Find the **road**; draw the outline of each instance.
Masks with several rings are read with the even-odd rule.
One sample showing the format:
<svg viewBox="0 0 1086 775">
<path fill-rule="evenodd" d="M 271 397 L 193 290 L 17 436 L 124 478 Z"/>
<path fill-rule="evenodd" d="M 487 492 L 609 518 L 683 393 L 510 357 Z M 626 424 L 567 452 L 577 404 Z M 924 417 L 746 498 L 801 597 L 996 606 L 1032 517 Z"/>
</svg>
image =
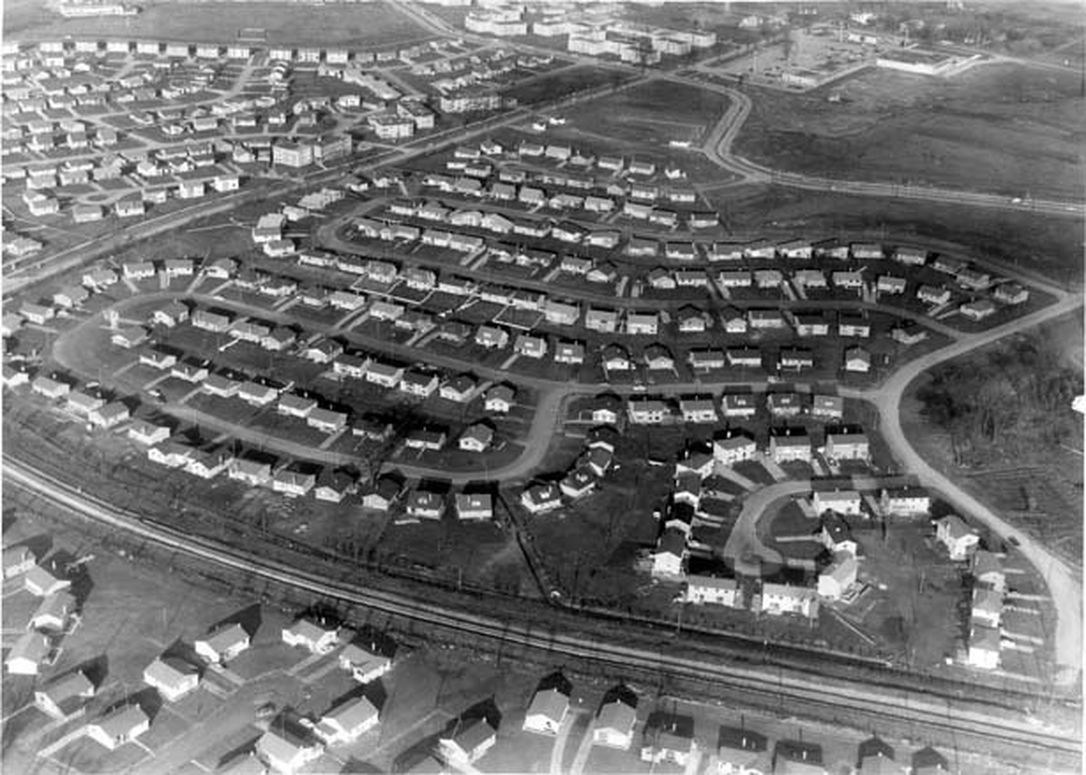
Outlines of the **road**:
<svg viewBox="0 0 1086 775">
<path fill-rule="evenodd" d="M 124 531 L 139 540 L 279 584 L 285 584 L 307 592 L 407 618 L 422 625 L 449 628 L 479 637 L 618 667 L 665 672 L 747 692 L 763 693 L 773 699 L 787 697 L 824 707 L 828 718 L 835 712 L 868 714 L 893 723 L 915 724 L 918 731 L 926 728 L 984 740 L 996 739 L 1053 752 L 1074 760 L 1080 752 L 1076 731 L 1028 726 L 1021 715 L 1004 709 L 980 710 L 975 707 L 951 707 L 945 698 L 927 696 L 925 691 L 877 690 L 855 681 L 831 681 L 790 670 L 764 670 L 678 656 L 670 649 L 647 649 L 592 640 L 583 634 L 553 630 L 543 624 L 524 627 L 480 614 L 457 610 L 347 582 L 331 582 L 312 572 L 264 558 L 252 557 L 113 509 L 5 455 L 3 473 L 6 485 L 24 488 L 57 505 L 101 524 Z"/>
</svg>

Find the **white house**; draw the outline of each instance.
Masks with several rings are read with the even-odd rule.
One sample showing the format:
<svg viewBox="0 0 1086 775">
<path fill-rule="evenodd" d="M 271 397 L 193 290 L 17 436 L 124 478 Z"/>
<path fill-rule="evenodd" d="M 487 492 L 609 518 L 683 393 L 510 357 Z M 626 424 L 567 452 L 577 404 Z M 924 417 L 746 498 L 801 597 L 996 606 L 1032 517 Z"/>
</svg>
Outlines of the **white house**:
<svg viewBox="0 0 1086 775">
<path fill-rule="evenodd" d="M 969 554 L 979 544 L 979 537 L 959 516 L 951 514 L 936 521 L 936 539 L 947 548 L 951 559 L 956 561 L 965 560 Z"/>
<path fill-rule="evenodd" d="M 358 739 L 361 735 L 377 726 L 379 722 L 379 714 L 377 708 L 364 696 L 343 702 L 322 716 L 314 731 L 328 746 L 343 743 L 350 743 Z"/>
<path fill-rule="evenodd" d="M 636 712 L 635 708 L 617 698 L 602 705 L 599 710 L 592 728 L 592 741 L 596 745 L 623 750 L 629 750 L 633 740 L 633 732 L 636 720 Z"/>
<path fill-rule="evenodd" d="M 340 668 L 351 673 L 353 679 L 359 683 L 368 683 L 387 673 L 392 667 L 392 660 L 385 656 L 377 654 L 354 643 L 350 643 L 342 649 L 338 656 L 338 661 Z"/>
<path fill-rule="evenodd" d="M 260 757 L 267 761 L 274 771 L 283 775 L 292 775 L 307 764 L 319 758 L 323 752 L 322 746 L 316 741 L 300 739 L 284 730 L 270 728 L 257 741 L 255 750 Z"/>
<path fill-rule="evenodd" d="M 123 706 L 100 718 L 86 726 L 86 735 L 108 749 L 113 750 L 131 741 L 135 740 L 150 728 L 150 719 L 137 704 Z"/>
<path fill-rule="evenodd" d="M 554 687 L 536 692 L 527 710 L 522 730 L 545 735 L 557 735 L 559 729 L 569 714 L 570 706 L 569 697 Z"/>
<path fill-rule="evenodd" d="M 496 730 L 484 719 L 474 719 L 469 721 L 457 724 L 456 730 L 452 736 L 439 738 L 439 747 L 444 756 L 451 762 L 462 766 L 474 764 L 496 743 Z"/>
<path fill-rule="evenodd" d="M 817 589 L 810 587 L 801 587 L 783 584 L 764 583 L 761 595 L 761 611 L 773 615 L 779 615 L 793 613 L 812 619 L 817 616 L 818 606 L 818 596 Z"/>
<path fill-rule="evenodd" d="M 196 653 L 211 663 L 220 664 L 231 660 L 250 647 L 250 635 L 237 623 L 225 625 L 207 636 L 195 640 L 194 647 Z"/>
<path fill-rule="evenodd" d="M 282 641 L 291 646 L 302 646 L 314 654 L 327 654 L 339 643 L 339 628 L 335 626 L 320 624 L 308 618 L 301 618 L 293 623 L 290 627 L 283 628 L 281 632 Z"/>
<path fill-rule="evenodd" d="M 52 650 L 52 646 L 49 637 L 39 632 L 33 630 L 22 635 L 14 642 L 5 658 L 5 666 L 9 674 L 18 675 L 37 675 L 40 664 L 46 660 Z"/>
<path fill-rule="evenodd" d="M 197 688 L 199 684 L 200 677 L 198 669 L 193 665 L 183 660 L 173 657 L 158 657 L 145 668 L 143 675 L 144 682 L 156 689 L 163 698 L 169 702 L 174 702 Z"/>
<path fill-rule="evenodd" d="M 839 552 L 834 555 L 834 561 L 820 572 L 817 585 L 818 596 L 833 601 L 838 600 L 855 584 L 858 571 L 858 561 L 854 554 L 847 552 Z"/>
<path fill-rule="evenodd" d="M 683 599 L 687 602 L 698 604 L 711 604 L 734 608 L 738 606 L 741 596 L 739 585 L 737 579 L 703 575 L 687 575 Z"/>
</svg>

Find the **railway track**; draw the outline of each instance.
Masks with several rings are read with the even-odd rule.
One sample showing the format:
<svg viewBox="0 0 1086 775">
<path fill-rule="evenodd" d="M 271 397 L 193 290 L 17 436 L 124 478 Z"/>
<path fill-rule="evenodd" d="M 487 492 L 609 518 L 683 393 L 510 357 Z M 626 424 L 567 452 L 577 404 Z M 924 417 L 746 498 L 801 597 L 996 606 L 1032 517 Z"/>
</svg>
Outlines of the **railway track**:
<svg viewBox="0 0 1086 775">
<path fill-rule="evenodd" d="M 124 514 L 5 454 L 4 479 L 91 520 L 125 531 L 131 536 L 201 560 L 287 586 L 377 610 L 417 622 L 528 648 L 540 649 L 625 669 L 664 673 L 687 679 L 771 697 L 781 697 L 843 713 L 863 713 L 888 721 L 933 728 L 967 738 L 999 741 L 1077 760 L 1081 743 L 1072 733 L 1030 726 L 1023 715 L 1008 713 L 1005 707 L 991 713 L 962 708 L 947 698 L 930 697 L 921 692 L 902 689 L 874 691 L 857 683 L 804 678 L 782 672 L 769 672 L 669 654 L 665 649 L 656 650 L 583 639 L 577 635 L 560 633 L 548 628 L 508 624 L 484 615 L 450 609 L 397 594 L 328 579 L 275 560 L 256 558 L 137 515 Z"/>
</svg>

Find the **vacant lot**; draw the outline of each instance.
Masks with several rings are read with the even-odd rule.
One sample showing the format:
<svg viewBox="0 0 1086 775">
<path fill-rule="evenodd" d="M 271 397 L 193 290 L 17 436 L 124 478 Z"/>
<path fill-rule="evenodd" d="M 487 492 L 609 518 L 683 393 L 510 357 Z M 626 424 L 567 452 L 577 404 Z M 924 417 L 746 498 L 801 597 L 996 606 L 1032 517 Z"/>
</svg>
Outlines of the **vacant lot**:
<svg viewBox="0 0 1086 775">
<path fill-rule="evenodd" d="M 689 85 L 654 80 L 601 99 L 587 102 L 568 112 L 569 120 L 575 125 L 619 142 L 651 146 L 667 145 L 670 140 L 689 140 L 696 144 L 727 108 L 728 100 L 721 94 Z"/>
<path fill-rule="evenodd" d="M 17 13 L 4 12 L 5 31 L 10 34 L 18 31 L 23 39 L 99 36 L 149 37 L 162 40 L 177 40 L 226 44 L 235 41 L 239 29 L 257 26 L 266 29 L 268 44 L 285 43 L 297 45 L 348 45 L 362 47 L 381 48 L 433 38 L 390 5 L 374 2 L 358 6 L 353 4 L 321 6 L 272 3 L 250 3 L 148 4 L 137 16 L 88 18 L 65 20 L 53 14 L 20 9 Z"/>
<path fill-rule="evenodd" d="M 822 89 L 804 96 L 759 92 L 754 95 L 754 107 L 734 146 L 736 153 L 773 167 L 832 177 L 929 184 L 1023 196 L 1081 199 L 1083 195 L 1082 114 L 1084 105 L 1080 74 L 1000 64 L 979 66 L 945 81 L 875 69 L 834 89 L 842 95 L 841 102 L 829 103 Z"/>
</svg>

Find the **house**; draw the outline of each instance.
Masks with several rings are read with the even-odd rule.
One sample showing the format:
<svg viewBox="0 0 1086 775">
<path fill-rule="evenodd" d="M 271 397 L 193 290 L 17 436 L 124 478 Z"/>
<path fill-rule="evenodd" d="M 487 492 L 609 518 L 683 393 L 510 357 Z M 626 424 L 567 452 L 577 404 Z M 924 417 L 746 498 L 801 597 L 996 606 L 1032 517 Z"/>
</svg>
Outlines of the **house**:
<svg viewBox="0 0 1086 775">
<path fill-rule="evenodd" d="M 460 520 L 484 520 L 494 518 L 492 496 L 488 493 L 460 493 L 455 496 L 455 508 L 457 516 Z"/>
<path fill-rule="evenodd" d="M 616 697 L 601 704 L 592 727 L 592 740 L 593 744 L 621 750 L 628 750 L 633 740 L 633 731 L 636 720 L 636 709 L 633 705 L 625 701 L 620 697 Z"/>
<path fill-rule="evenodd" d="M 392 669 L 392 661 L 389 657 L 380 655 L 370 649 L 366 649 L 355 643 L 348 643 L 338 655 L 338 663 L 340 668 L 351 673 L 353 680 L 363 684 L 372 682 Z"/>
<path fill-rule="evenodd" d="M 223 625 L 206 636 L 195 640 L 194 649 L 196 653 L 210 663 L 215 664 L 220 664 L 230 661 L 249 648 L 251 639 L 249 633 L 238 623 Z"/>
<path fill-rule="evenodd" d="M 821 514 L 820 527 L 815 536 L 831 553 L 846 552 L 855 555 L 858 550 L 857 544 L 852 536 L 850 526 L 841 514 L 831 510 L 827 510 L 815 504 L 813 508 L 816 512 Z"/>
<path fill-rule="evenodd" d="M 634 424 L 641 424 L 658 425 L 664 423 L 671 415 L 669 407 L 662 401 L 653 399 L 630 400 L 627 405 L 627 413 L 629 421 Z"/>
<path fill-rule="evenodd" d="M 132 349 L 145 341 L 149 338 L 149 334 L 147 330 L 141 326 L 131 326 L 116 331 L 111 335 L 110 340 L 113 345 L 127 349 Z"/>
<path fill-rule="evenodd" d="M 415 519 L 425 519 L 440 520 L 445 511 L 445 502 L 443 497 L 437 493 L 429 491 L 416 489 L 408 493 L 405 508 L 406 515 Z"/>
<path fill-rule="evenodd" d="M 314 731 L 327 745 L 345 744 L 353 742 L 366 732 L 376 727 L 379 722 L 379 714 L 377 709 L 365 696 L 347 700 L 337 706 L 322 716 Z"/>
<path fill-rule="evenodd" d="M 833 562 L 819 573 L 817 584 L 817 591 L 819 596 L 831 601 L 839 600 L 856 582 L 858 570 L 858 562 L 855 554 L 845 551 L 839 551 L 834 554 Z"/>
<path fill-rule="evenodd" d="M 8 652 L 4 663 L 8 673 L 15 675 L 38 675 L 39 666 L 50 656 L 53 649 L 49 637 L 39 632 L 33 630 L 20 636 L 12 645 Z"/>
<path fill-rule="evenodd" d="M 71 619 L 76 616 L 77 605 L 74 597 L 66 589 L 45 597 L 31 616 L 27 624 L 27 629 L 33 629 L 41 631 L 58 632 L 66 629 Z"/>
<path fill-rule="evenodd" d="M 357 491 L 357 484 L 354 477 L 343 471 L 336 471 L 325 467 L 317 477 L 314 490 L 314 497 L 320 501 L 335 503 L 341 503 L 347 495 Z"/>
<path fill-rule="evenodd" d="M 237 390 L 237 397 L 243 401 L 254 406 L 265 406 L 275 401 L 278 396 L 278 391 L 273 387 L 252 381 L 245 381 L 240 384 Z M 205 379 L 207 375 L 205 370 Z"/>
<path fill-rule="evenodd" d="M 446 432 L 439 430 L 433 430 L 419 429 L 411 432 L 406 438 L 404 443 L 407 448 L 428 451 L 439 451 L 444 448 L 446 441 Z"/>
<path fill-rule="evenodd" d="M 1001 635 L 1000 630 L 979 624 L 972 624 L 970 631 L 967 648 L 967 664 L 981 669 L 992 670 L 999 668 L 1000 658 Z"/>
<path fill-rule="evenodd" d="M 688 361 L 692 369 L 696 371 L 703 370 L 721 369 L 725 366 L 727 359 L 724 351 L 713 349 L 691 349 L 688 354 Z"/>
<path fill-rule="evenodd" d="M 477 423 L 468 427 L 459 438 L 458 445 L 461 450 L 476 452 L 483 452 L 487 450 L 493 441 L 494 435 L 494 429 L 487 425 L 482 423 Z"/>
<path fill-rule="evenodd" d="M 687 533 L 683 530 L 676 527 L 672 527 L 664 530 L 659 539 L 656 548 L 650 555 L 652 561 L 651 574 L 654 578 L 660 578 L 671 579 L 681 577 L 683 565 L 687 557 Z"/>
<path fill-rule="evenodd" d="M 86 725 L 86 735 L 109 750 L 114 750 L 127 743 L 135 740 L 150 728 L 150 719 L 144 712 L 138 704 L 122 706 L 91 723 Z"/>
<path fill-rule="evenodd" d="M 786 369 L 798 371 L 813 368 L 814 364 L 814 358 L 811 350 L 804 347 L 781 347 L 779 352 L 778 365 L 779 369 Z"/>
<path fill-rule="evenodd" d="M 993 298 L 1000 302 L 1012 305 L 1016 305 L 1024 303 L 1029 300 L 1029 291 L 1023 286 L 1013 281 L 1007 281 L 998 285 L 992 292 Z"/>
<path fill-rule="evenodd" d="M 761 368 L 763 364 L 763 360 L 762 353 L 759 349 L 751 347 L 728 347 L 725 352 L 727 363 L 729 366 L 741 368 Z"/>
<path fill-rule="evenodd" d="M 523 491 L 520 500 L 525 509 L 535 515 L 541 514 L 561 507 L 562 502 L 558 486 L 553 483 L 541 483 L 530 486 Z"/>
<path fill-rule="evenodd" d="M 437 391 L 439 384 L 438 374 L 410 369 L 404 372 L 399 384 L 399 390 L 404 393 L 423 398 L 427 398 Z"/>
<path fill-rule="evenodd" d="M 307 649 L 313 654 L 327 654 L 339 644 L 339 630 L 338 626 L 320 623 L 308 618 L 300 618 L 290 626 L 282 629 L 281 636 L 284 643 L 291 646 L 301 646 Z"/>
<path fill-rule="evenodd" d="M 658 332 L 659 319 L 657 313 L 642 313 L 628 312 L 626 316 L 625 325 L 626 333 L 632 335 L 641 335 L 656 336 Z"/>
<path fill-rule="evenodd" d="M 56 594 L 71 587 L 71 581 L 57 578 L 54 574 L 41 565 L 36 565 L 25 572 L 23 579 L 23 588 L 31 594 L 38 597 L 45 597 Z"/>
<path fill-rule="evenodd" d="M 200 675 L 197 667 L 188 662 L 175 657 L 158 657 L 143 672 L 143 681 L 156 690 L 167 702 L 174 702 L 196 689 L 199 685 Z"/>
<path fill-rule="evenodd" d="M 710 399 L 681 399 L 679 405 L 680 410 L 684 422 L 697 423 L 712 423 L 716 422 L 718 418 L 714 402 Z"/>
<path fill-rule="evenodd" d="M 871 329 L 869 320 L 865 316 L 841 313 L 838 318 L 838 335 L 844 337 L 851 337 L 866 338 L 870 337 Z"/>
<path fill-rule="evenodd" d="M 870 456 L 870 448 L 867 434 L 862 431 L 854 430 L 846 427 L 827 432 L 826 436 L 825 453 L 826 457 L 835 460 L 867 460 Z"/>
<path fill-rule="evenodd" d="M 713 438 L 713 460 L 729 467 L 741 461 L 754 459 L 756 452 L 756 446 L 753 438 L 743 431 L 729 428 Z"/>
<path fill-rule="evenodd" d="M 68 395 L 71 389 L 69 384 L 52 379 L 43 375 L 38 375 L 31 383 L 31 388 L 33 393 L 39 395 L 55 400 Z"/>
<path fill-rule="evenodd" d="M 812 398 L 812 403 L 810 411 L 810 416 L 816 419 L 828 420 L 833 419 L 840 420 L 843 416 L 843 398 L 839 396 L 825 395 L 814 395 Z"/>
<path fill-rule="evenodd" d="M 283 468 L 274 474 L 271 481 L 272 490 L 288 497 L 301 497 L 306 495 L 314 488 L 316 481 L 315 474 L 287 468 Z"/>
<path fill-rule="evenodd" d="M 597 482 L 594 472 L 585 466 L 577 466 L 568 472 L 566 476 L 560 481 L 559 486 L 560 491 L 572 500 L 577 500 L 588 495 L 595 489 Z"/>
<path fill-rule="evenodd" d="M 959 561 L 967 559 L 971 551 L 975 549 L 979 542 L 979 537 L 959 516 L 951 514 L 936 521 L 936 539 L 946 547 L 952 560 Z"/>
<path fill-rule="evenodd" d="M 53 295 L 53 301 L 58 307 L 69 308 L 78 307 L 89 298 L 90 294 L 88 290 L 82 286 L 78 285 L 74 285 L 63 288 Z"/>
<path fill-rule="evenodd" d="M 686 585 L 683 595 L 683 600 L 688 603 L 719 605 L 732 608 L 739 607 L 742 595 L 737 579 L 710 575 L 700 575 L 688 574 L 685 581 Z"/>
<path fill-rule="evenodd" d="M 227 469 L 233 459 L 233 455 L 227 449 L 221 449 L 198 450 L 193 451 L 190 458 L 184 465 L 185 472 L 204 479 L 210 479 L 215 477 L 223 471 Z"/>
<path fill-rule="evenodd" d="M 827 336 L 829 332 L 829 322 L 822 314 L 814 313 L 796 313 L 792 315 L 792 322 L 797 334 L 802 337 L 817 336 Z"/>
<path fill-rule="evenodd" d="M 498 349 L 506 347 L 509 341 L 509 334 L 505 330 L 493 326 L 481 325 L 477 330 L 474 340 L 476 344 L 488 349 Z"/>
<path fill-rule="evenodd" d="M 974 586 L 972 591 L 971 610 L 971 618 L 975 623 L 979 623 L 992 628 L 999 628 L 1003 611 L 1003 591 L 984 586 Z"/>
<path fill-rule="evenodd" d="M 757 406 L 756 395 L 747 393 L 745 394 L 725 394 L 722 398 L 722 407 L 725 418 L 743 418 L 747 419 L 752 418 L 755 414 Z"/>
<path fill-rule="evenodd" d="M 272 726 L 257 740 L 255 748 L 257 754 L 269 764 L 274 771 L 283 775 L 292 775 L 307 764 L 319 758 L 323 752 L 322 747 L 317 741 L 301 737 L 288 731 L 284 725 Z"/>
<path fill-rule="evenodd" d="M 109 429 L 130 418 L 130 412 L 127 406 L 119 401 L 113 401 L 90 411 L 87 416 L 89 423 L 96 428 Z"/>
<path fill-rule="evenodd" d="M 34 703 L 36 707 L 54 719 L 60 721 L 67 720 L 83 713 L 88 700 L 95 695 L 96 687 L 82 671 L 76 670 L 41 687 L 36 688 L 34 694 Z"/>
<path fill-rule="evenodd" d="M 951 296 L 951 291 L 943 287 L 939 287 L 928 285 L 921 285 L 915 294 L 920 301 L 936 306 L 940 306 L 949 303 Z"/>
<path fill-rule="evenodd" d="M 583 344 L 576 342 L 558 342 L 555 347 L 555 355 L 554 359 L 556 363 L 575 365 L 583 364 L 585 356 L 585 348 Z"/>
<path fill-rule="evenodd" d="M 928 492 L 922 488 L 905 486 L 900 488 L 883 489 L 880 494 L 879 504 L 883 513 L 887 515 L 907 516 L 926 515 L 930 512 L 931 504 L 931 498 Z"/>
<path fill-rule="evenodd" d="M 846 372 L 855 373 L 869 373 L 871 366 L 871 356 L 870 352 L 863 348 L 858 346 L 854 346 L 846 349 L 844 353 L 844 368 Z"/>
<path fill-rule="evenodd" d="M 973 555 L 971 567 L 971 571 L 975 585 L 981 585 L 1001 593 L 1005 590 L 1006 577 L 1000 556 L 985 550 L 977 549 Z"/>
<path fill-rule="evenodd" d="M 773 583 L 764 583 L 762 589 L 760 610 L 771 615 L 797 614 L 813 619 L 817 617 L 818 609 L 818 599 L 817 590 L 812 587 L 803 587 Z"/>
<path fill-rule="evenodd" d="M 787 427 L 779 429 L 771 429 L 769 442 L 770 454 L 773 460 L 779 464 L 785 462 L 796 461 L 811 462 L 811 442 L 806 430 L 801 427 Z"/>
<path fill-rule="evenodd" d="M 959 312 L 965 317 L 973 321 L 980 321 L 995 314 L 997 307 L 990 299 L 978 299 L 964 303 L 959 306 Z"/>
<path fill-rule="evenodd" d="M 51 307 L 29 302 L 24 302 L 19 309 L 19 313 L 28 321 L 37 325 L 43 325 L 55 316 L 55 310 Z"/>
<path fill-rule="evenodd" d="M 37 566 L 37 561 L 33 552 L 25 546 L 4 547 L 2 560 L 3 578 L 7 580 L 26 573 Z"/>
<path fill-rule="evenodd" d="M 547 351 L 547 343 L 546 338 L 524 334 L 519 334 L 514 343 L 514 351 L 521 356 L 537 359 L 543 358 Z"/>
<path fill-rule="evenodd" d="M 443 737 L 439 739 L 439 748 L 443 755 L 452 762 L 470 765 L 479 760 L 496 742 L 496 730 L 484 719 L 478 718 L 466 721 L 462 720 L 457 723 L 453 734 L 449 737 Z"/>
<path fill-rule="evenodd" d="M 640 755 L 642 761 L 654 764 L 669 763 L 684 768 L 695 752 L 697 747 L 694 738 L 694 721 L 692 717 L 656 711 L 651 714 L 647 720 L 643 734 L 643 743 Z"/>
<path fill-rule="evenodd" d="M 654 344 L 646 347 L 643 354 L 644 361 L 648 369 L 654 371 L 669 371 L 674 369 L 674 360 L 667 348 L 659 344 Z"/>
<path fill-rule="evenodd" d="M 789 418 L 798 416 L 802 412 L 803 406 L 803 400 L 801 395 L 796 393 L 769 393 L 766 399 L 766 406 L 772 417 L 777 418 Z"/>
<path fill-rule="evenodd" d="M 772 761 L 768 749 L 768 740 L 765 735 L 743 728 L 723 726 L 719 728 L 716 755 L 718 775 L 770 775 L 772 771 Z"/>
<path fill-rule="evenodd" d="M 907 286 L 906 280 L 900 277 L 888 275 L 881 275 L 877 278 L 876 287 L 877 292 L 881 294 L 894 295 L 899 295 L 904 294 Z"/>
<path fill-rule="evenodd" d="M 522 727 L 524 731 L 545 735 L 555 736 L 568 716 L 570 709 L 570 696 L 554 687 L 546 689 L 541 689 L 536 692 L 527 710 Z"/>
<path fill-rule="evenodd" d="M 822 749 L 820 745 L 803 741 L 789 740 L 778 740 L 773 753 L 773 772 L 782 775 L 829 775 L 822 762 Z"/>
<path fill-rule="evenodd" d="M 513 408 L 516 393 L 511 386 L 504 384 L 499 384 L 492 387 L 485 395 L 483 402 L 483 408 L 488 411 L 494 411 L 498 414 L 505 415 L 509 414 L 509 410 Z"/>
</svg>

